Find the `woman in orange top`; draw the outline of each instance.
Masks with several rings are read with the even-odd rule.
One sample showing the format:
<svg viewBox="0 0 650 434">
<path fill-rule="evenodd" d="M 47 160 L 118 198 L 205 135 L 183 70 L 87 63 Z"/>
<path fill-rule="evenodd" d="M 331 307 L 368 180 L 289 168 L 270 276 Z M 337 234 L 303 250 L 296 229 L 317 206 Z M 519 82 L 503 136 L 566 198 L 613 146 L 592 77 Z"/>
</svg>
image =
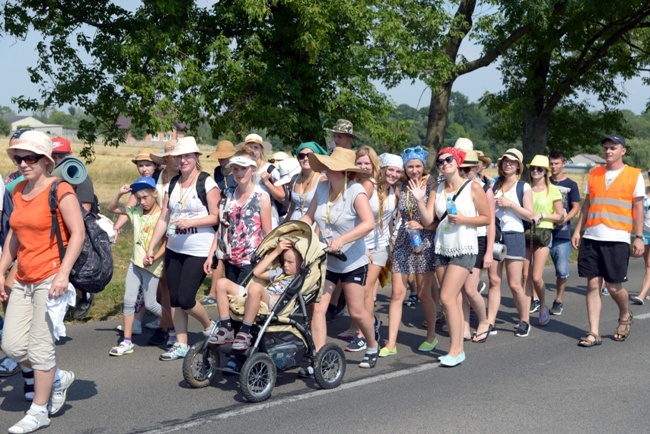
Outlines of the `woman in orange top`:
<svg viewBox="0 0 650 434">
<path fill-rule="evenodd" d="M 51 156 L 53 142 L 45 133 L 30 131 L 23 134 L 7 151 L 26 179 L 16 186 L 13 196 L 14 208 L 10 220 L 10 229 L 0 259 L 0 301 L 8 298 L 4 288 L 4 277 L 11 263 L 17 258 L 17 271 L 8 305 L 2 345 L 5 353 L 24 367 L 34 369 L 34 393 L 33 403 L 23 419 L 10 428 L 9 432 L 30 432 L 50 424 L 49 414 L 56 414 L 64 404 L 67 390 L 74 380 L 73 372 L 60 370 L 56 366 L 53 318 L 48 319 L 48 300 L 55 300 L 70 291 L 74 300 L 74 290 L 69 284 L 70 272 L 81 250 L 85 233 L 79 202 L 71 186 L 65 182 L 58 187 L 57 196 L 58 201 L 57 220 L 62 229 L 63 243 L 67 247 L 64 257 L 60 259 L 58 246 L 51 236 L 52 219 L 48 202 L 50 187 L 55 178 L 50 175 L 54 162 Z"/>
</svg>

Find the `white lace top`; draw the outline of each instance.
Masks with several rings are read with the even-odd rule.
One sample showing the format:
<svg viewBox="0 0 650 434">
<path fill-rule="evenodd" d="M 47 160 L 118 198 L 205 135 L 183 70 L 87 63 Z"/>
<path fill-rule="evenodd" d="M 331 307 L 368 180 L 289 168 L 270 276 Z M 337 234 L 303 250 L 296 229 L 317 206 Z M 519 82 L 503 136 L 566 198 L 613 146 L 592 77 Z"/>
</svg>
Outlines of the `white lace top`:
<svg viewBox="0 0 650 434">
<path fill-rule="evenodd" d="M 436 232 L 435 241 L 435 253 L 447 257 L 454 257 L 464 255 L 478 255 L 477 231 L 475 226 L 458 225 L 453 225 L 449 223 L 448 216 L 446 216 L 440 223 Z M 473 217 L 478 215 L 475 205 L 471 196 L 471 183 L 465 186 L 455 201 L 458 214 Z M 446 184 L 444 181 L 438 185 L 434 206 L 435 212 L 439 219 L 446 211 L 447 195 L 453 197 L 455 193 L 446 194 L 444 190 Z"/>
</svg>

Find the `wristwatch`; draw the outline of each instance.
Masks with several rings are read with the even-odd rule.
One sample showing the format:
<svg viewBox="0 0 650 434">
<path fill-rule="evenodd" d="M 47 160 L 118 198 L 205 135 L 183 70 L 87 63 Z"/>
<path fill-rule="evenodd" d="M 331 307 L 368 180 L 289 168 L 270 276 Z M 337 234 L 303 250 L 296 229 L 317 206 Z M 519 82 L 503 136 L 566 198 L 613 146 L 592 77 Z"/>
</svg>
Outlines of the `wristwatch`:
<svg viewBox="0 0 650 434">
<path fill-rule="evenodd" d="M 645 238 L 641 235 L 635 235 L 635 239 L 639 239 L 643 240 Z"/>
</svg>

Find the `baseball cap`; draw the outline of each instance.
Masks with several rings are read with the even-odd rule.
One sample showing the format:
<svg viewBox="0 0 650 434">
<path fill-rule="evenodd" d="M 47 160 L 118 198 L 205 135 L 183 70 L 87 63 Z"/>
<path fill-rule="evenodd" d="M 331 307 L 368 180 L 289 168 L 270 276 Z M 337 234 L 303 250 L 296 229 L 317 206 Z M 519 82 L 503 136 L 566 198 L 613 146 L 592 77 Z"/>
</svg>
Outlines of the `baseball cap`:
<svg viewBox="0 0 650 434">
<path fill-rule="evenodd" d="M 624 147 L 626 147 L 626 143 L 625 139 L 621 136 L 617 134 L 612 134 L 605 137 L 600 141 L 602 145 L 605 141 L 609 140 L 617 144 L 621 144 Z"/>
<path fill-rule="evenodd" d="M 150 177 L 142 177 L 137 179 L 134 183 L 130 185 L 132 195 L 133 194 L 144 189 L 156 189 L 156 183 L 154 179 Z"/>
<path fill-rule="evenodd" d="M 52 154 L 61 153 L 72 153 L 71 145 L 69 141 L 63 137 L 56 137 L 52 139 Z"/>
</svg>

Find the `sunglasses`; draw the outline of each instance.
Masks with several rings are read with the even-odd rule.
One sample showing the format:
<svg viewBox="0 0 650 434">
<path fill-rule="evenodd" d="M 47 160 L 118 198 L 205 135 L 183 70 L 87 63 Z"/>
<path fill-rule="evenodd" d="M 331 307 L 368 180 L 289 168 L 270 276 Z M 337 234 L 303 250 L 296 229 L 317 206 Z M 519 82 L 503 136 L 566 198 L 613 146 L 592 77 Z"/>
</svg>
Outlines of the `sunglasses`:
<svg viewBox="0 0 650 434">
<path fill-rule="evenodd" d="M 27 165 L 32 165 L 36 163 L 41 159 L 45 157 L 44 155 L 40 155 L 30 154 L 23 157 L 16 155 L 15 154 L 13 158 L 16 164 L 19 165 L 24 161 Z"/>
<path fill-rule="evenodd" d="M 545 172 L 545 168 L 537 166 L 530 166 L 529 168 L 530 172 Z"/>
<path fill-rule="evenodd" d="M 308 155 L 311 153 L 299 153 L 297 156 L 298 160 L 302 160 L 308 158 Z"/>
<path fill-rule="evenodd" d="M 454 157 L 450 155 L 442 159 L 437 159 L 436 162 L 437 166 L 441 166 L 445 164 L 445 163 L 450 164 L 454 161 Z"/>
<path fill-rule="evenodd" d="M 417 146 L 417 147 L 405 149 L 403 153 L 406 154 L 415 153 L 419 153 L 423 151 L 423 149 L 421 146 Z"/>
</svg>

